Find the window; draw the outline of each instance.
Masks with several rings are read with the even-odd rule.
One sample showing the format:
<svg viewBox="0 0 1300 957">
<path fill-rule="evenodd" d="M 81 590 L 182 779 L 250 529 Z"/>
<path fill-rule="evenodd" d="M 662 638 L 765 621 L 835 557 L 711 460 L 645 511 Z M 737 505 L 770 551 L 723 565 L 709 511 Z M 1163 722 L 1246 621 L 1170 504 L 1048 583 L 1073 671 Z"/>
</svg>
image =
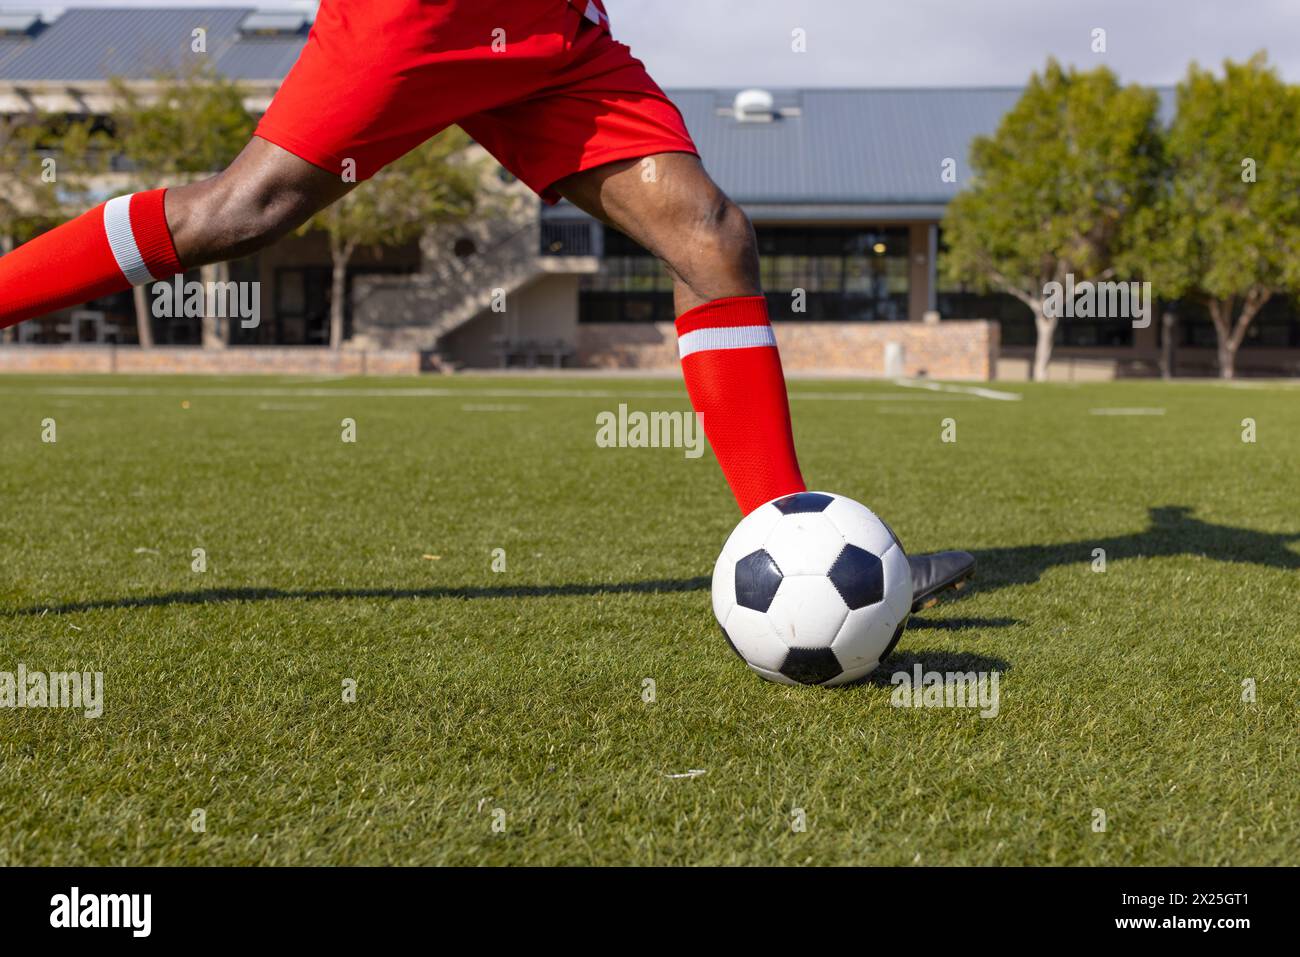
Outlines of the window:
<svg viewBox="0 0 1300 957">
<path fill-rule="evenodd" d="M 1274 296 L 1258 313 L 1248 328 L 1242 343 L 1242 348 L 1300 348 L 1300 308 L 1292 297 Z M 1183 302 L 1178 309 L 1177 344 L 1181 346 L 1217 348 L 1218 338 L 1205 303 Z"/>
<path fill-rule="evenodd" d="M 765 227 L 757 229 L 761 276 L 772 318 L 791 321 L 841 320 L 850 321 L 899 321 L 907 319 L 909 286 L 908 235 L 906 228 Z M 674 317 L 671 279 L 661 263 L 620 232 L 606 230 L 601 272 L 584 278 L 580 287 L 580 322 L 670 322 Z M 794 296 L 795 289 L 804 291 L 801 297 Z"/>
</svg>

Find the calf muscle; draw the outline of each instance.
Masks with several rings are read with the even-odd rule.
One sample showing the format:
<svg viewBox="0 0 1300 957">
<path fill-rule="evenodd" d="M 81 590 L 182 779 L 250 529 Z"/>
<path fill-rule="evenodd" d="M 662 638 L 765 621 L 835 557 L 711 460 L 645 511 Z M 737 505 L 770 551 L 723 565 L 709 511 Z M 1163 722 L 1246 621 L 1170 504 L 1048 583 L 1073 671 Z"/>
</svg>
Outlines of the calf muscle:
<svg viewBox="0 0 1300 957">
<path fill-rule="evenodd" d="M 226 170 L 210 179 L 168 190 L 166 197 L 167 219 L 180 260 L 187 268 L 242 257 L 270 245 L 349 192 L 356 185 L 344 182 L 342 176 L 323 170 L 264 140 L 255 137 Z"/>
</svg>

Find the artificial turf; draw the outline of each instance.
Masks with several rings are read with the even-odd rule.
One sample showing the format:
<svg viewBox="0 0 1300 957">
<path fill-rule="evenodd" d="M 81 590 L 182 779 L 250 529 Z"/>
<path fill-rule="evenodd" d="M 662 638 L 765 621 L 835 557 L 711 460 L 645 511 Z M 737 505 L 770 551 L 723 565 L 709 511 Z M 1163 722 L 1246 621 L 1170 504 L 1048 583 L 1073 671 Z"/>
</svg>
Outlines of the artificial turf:
<svg viewBox="0 0 1300 957">
<path fill-rule="evenodd" d="M 104 716 L 52 709 L 0 710 L 0 864 L 1282 864 L 1300 860 L 1300 705 L 1295 658 L 1300 630 L 1300 389 L 1281 383 L 992 384 L 1015 401 L 887 383 L 793 381 L 796 435 L 809 484 L 863 500 L 889 522 L 910 551 L 964 546 L 981 562 L 974 589 L 918 616 L 873 682 L 841 690 L 771 686 L 750 673 L 729 651 L 711 615 L 707 576 L 737 513 L 710 454 L 691 460 L 678 449 L 598 448 L 595 418 L 601 411 L 687 409 L 677 381 L 545 377 L 378 379 L 7 377 L 0 380 L 0 670 L 103 672 Z M 890 673 L 924 669 L 1000 671 L 1000 712 L 891 707 Z M 957 442 L 940 441 L 945 418 L 955 419 Z M 356 443 L 342 442 L 343 419 L 356 420 Z M 193 549 L 206 550 L 207 571 L 193 571 Z"/>
</svg>

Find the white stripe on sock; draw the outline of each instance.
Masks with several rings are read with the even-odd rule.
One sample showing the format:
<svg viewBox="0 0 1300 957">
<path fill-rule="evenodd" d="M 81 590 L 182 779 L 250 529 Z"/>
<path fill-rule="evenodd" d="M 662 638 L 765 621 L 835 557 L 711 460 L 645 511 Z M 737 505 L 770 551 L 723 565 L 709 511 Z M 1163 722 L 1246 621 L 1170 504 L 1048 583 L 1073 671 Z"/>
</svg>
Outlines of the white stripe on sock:
<svg viewBox="0 0 1300 957">
<path fill-rule="evenodd" d="M 104 224 L 111 250 L 118 265 L 128 282 L 134 287 L 155 281 L 143 259 L 132 231 L 129 211 L 131 195 L 109 199 L 104 210 Z"/>
<path fill-rule="evenodd" d="M 750 348 L 767 346 L 776 347 L 776 341 L 771 325 L 756 325 L 754 326 L 702 328 L 678 337 L 679 355 L 682 359 L 693 353 L 703 351 Z"/>
</svg>

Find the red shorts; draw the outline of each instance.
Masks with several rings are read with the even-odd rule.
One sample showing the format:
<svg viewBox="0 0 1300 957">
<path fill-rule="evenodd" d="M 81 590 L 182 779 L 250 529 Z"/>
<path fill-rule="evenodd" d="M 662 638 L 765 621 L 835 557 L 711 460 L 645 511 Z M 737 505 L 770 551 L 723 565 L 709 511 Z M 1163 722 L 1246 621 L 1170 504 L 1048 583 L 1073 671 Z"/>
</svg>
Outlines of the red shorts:
<svg viewBox="0 0 1300 957">
<path fill-rule="evenodd" d="M 451 124 L 457 124 L 549 203 L 560 199 L 551 187 L 565 176 L 610 162 L 664 152 L 697 152 L 680 113 L 624 44 L 614 41 L 605 27 L 592 22 L 565 0 L 323 0 L 304 49 L 258 126 L 256 134 L 319 167 L 342 175 L 347 160 L 354 161 L 357 181 L 364 180 Z"/>
</svg>

